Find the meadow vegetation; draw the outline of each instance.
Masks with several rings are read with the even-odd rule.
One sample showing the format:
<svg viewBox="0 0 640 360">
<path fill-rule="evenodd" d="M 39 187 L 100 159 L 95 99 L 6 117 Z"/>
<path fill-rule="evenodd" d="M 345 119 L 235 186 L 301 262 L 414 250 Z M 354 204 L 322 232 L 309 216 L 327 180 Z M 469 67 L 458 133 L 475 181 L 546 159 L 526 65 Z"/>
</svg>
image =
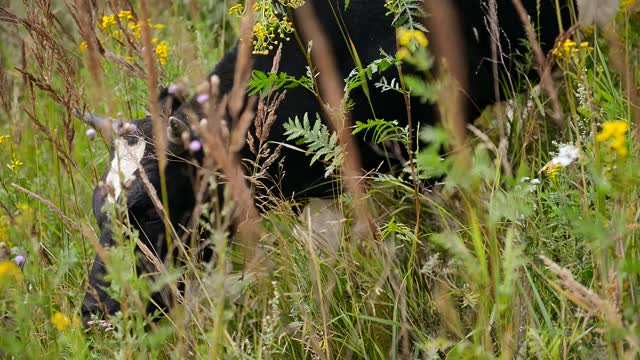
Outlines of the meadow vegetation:
<svg viewBox="0 0 640 360">
<path fill-rule="evenodd" d="M 113 295 L 124 307 L 105 324 L 86 330 L 79 323 L 80 306 L 96 249 L 96 224 L 90 207 L 92 191 L 109 162 L 109 144 L 70 114 L 73 108 L 132 119 L 142 117 L 149 104 L 147 73 L 153 66 L 163 87 L 182 81 L 198 85 L 237 37 L 244 8 L 228 0 L 103 2 L 90 17 L 81 2 L 36 0 L 20 2 L 0 0 L 0 333 L 0 359 L 53 358 L 284 358 L 556 359 L 637 358 L 640 347 L 640 232 L 640 149 L 637 145 L 640 113 L 637 92 L 640 87 L 640 14 L 632 1 L 624 1 L 612 26 L 560 41 L 550 58 L 558 63 L 554 81 L 563 115 L 560 122 L 552 120 L 552 101 L 527 78 L 508 79 L 502 86 L 524 81 L 531 90 L 486 111 L 469 129 L 468 159 L 441 153 L 453 143 L 446 127 L 420 129 L 424 144 L 413 154 L 415 162 L 399 174 L 366 173 L 366 206 L 377 229 L 371 237 L 355 230 L 353 195 L 338 186 L 331 235 L 311 220 L 325 215 L 326 205 L 300 213 L 301 205 L 273 196 L 266 200 L 272 207 L 261 215 L 258 253 L 266 259 L 262 266 L 246 269 L 245 249 L 225 230 L 233 200 L 204 207 L 201 223 L 215 248 L 215 262 L 201 263 L 197 251 L 183 251 L 181 266 L 169 261 L 157 276 L 138 278 L 135 269 L 135 237 L 124 218 L 117 226 L 117 246 L 108 249 Z M 399 54 L 381 55 L 381 61 L 363 72 L 407 61 L 428 73 L 433 61 L 429 53 L 429 35 L 421 31 L 418 1 L 389 0 L 390 17 L 398 23 Z M 292 146 L 308 146 L 309 160 L 328 163 L 327 181 L 338 179 L 343 160 L 335 134 L 315 121 L 317 114 L 307 114 L 286 124 Z M 157 322 L 144 312 L 150 293 L 180 280 L 185 285 L 181 301 Z M 355 129 L 374 141 L 392 140 L 409 147 L 408 132 L 391 121 L 356 119 Z M 254 73 L 249 86 L 251 93 L 264 94 L 289 86 L 314 86 L 312 78 L 291 79 L 281 75 Z M 406 79 L 406 85 L 427 101 L 438 101 L 447 87 L 442 80 Z M 264 28 L 254 28 L 257 53 L 276 49 Z M 147 4 L 152 58 L 145 54 L 141 5 Z M 272 31 L 294 37 L 286 18 Z M 394 90 L 400 86 L 394 78 L 377 85 Z M 359 76 L 346 79 L 347 91 L 358 86 Z M 271 13 L 257 5 L 262 20 L 269 21 Z M 92 33 L 99 41 L 86 43 Z"/>
</svg>

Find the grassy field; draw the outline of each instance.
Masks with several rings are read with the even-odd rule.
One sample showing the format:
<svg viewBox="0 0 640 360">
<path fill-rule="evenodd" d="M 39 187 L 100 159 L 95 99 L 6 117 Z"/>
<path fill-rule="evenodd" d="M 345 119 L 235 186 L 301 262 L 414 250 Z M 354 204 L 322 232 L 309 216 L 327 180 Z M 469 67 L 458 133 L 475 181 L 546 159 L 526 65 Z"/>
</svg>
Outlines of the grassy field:
<svg viewBox="0 0 640 360">
<path fill-rule="evenodd" d="M 180 268 L 169 263 L 153 284 L 135 275 L 135 236 L 124 236 L 109 250 L 113 297 L 123 302 L 123 311 L 108 319 L 111 325 L 85 331 L 79 323 L 80 306 L 95 253 L 91 238 L 98 230 L 90 207 L 92 190 L 109 163 L 108 144 L 70 114 L 72 108 L 85 108 L 114 117 L 141 118 L 150 101 L 139 21 L 143 1 L 112 8 L 103 1 L 91 22 L 80 2 L 38 0 L 21 2 L 0 0 L 0 359 L 61 358 L 286 358 L 556 359 L 637 358 L 640 347 L 640 236 L 638 117 L 628 96 L 640 87 L 640 13 L 624 8 L 633 2 L 625 1 L 607 36 L 600 30 L 575 42 L 563 42 L 555 53 L 559 70 L 555 82 L 563 111 L 564 127 L 551 120 L 552 101 L 534 91 L 485 112 L 470 133 L 470 167 L 462 171 L 454 157 L 440 163 L 436 146 L 416 152 L 416 172 L 426 177 L 438 172 L 446 175 L 446 183 L 417 193 L 409 176 L 368 174 L 367 207 L 378 229 L 373 240 L 355 235 L 351 196 L 345 191 L 335 202 L 345 215 L 335 211 L 297 214 L 292 203 L 278 199 L 274 208 L 262 215 L 260 249 L 267 259 L 264 266 L 245 272 L 242 250 L 219 225 L 228 222 L 228 208 L 206 211 L 211 243 L 216 245 L 216 263 L 201 264 L 194 255 Z M 228 13 L 235 2 L 225 0 L 155 1 L 149 11 L 154 64 L 162 86 L 186 78 L 192 86 L 202 80 L 237 36 L 241 18 Z M 142 311 L 151 292 L 180 278 L 185 284 L 184 300 L 156 323 Z M 335 234 L 318 234 L 318 225 L 306 219 L 326 215 L 337 224 Z M 430 132 L 430 141 L 446 142 L 448 133 L 440 129 Z M 83 41 L 94 32 L 103 48 L 99 51 Z"/>
</svg>

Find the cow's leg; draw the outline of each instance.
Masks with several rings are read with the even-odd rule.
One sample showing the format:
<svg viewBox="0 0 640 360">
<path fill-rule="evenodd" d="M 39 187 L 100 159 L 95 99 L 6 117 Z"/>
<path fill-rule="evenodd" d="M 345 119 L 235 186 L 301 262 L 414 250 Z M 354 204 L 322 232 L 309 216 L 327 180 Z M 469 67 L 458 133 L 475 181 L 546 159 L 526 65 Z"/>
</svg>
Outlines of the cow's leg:
<svg viewBox="0 0 640 360">
<path fill-rule="evenodd" d="M 105 290 L 110 287 L 111 283 L 105 279 L 108 271 L 103 260 L 97 254 L 89 278 L 89 285 L 82 304 L 82 321 L 85 326 L 89 325 L 93 314 L 106 317 L 120 310 L 121 306 L 118 302 L 109 296 Z M 161 219 L 156 219 L 134 224 L 134 228 L 139 229 L 141 242 L 146 248 L 146 252 L 158 257 L 160 262 L 164 260 L 167 245 L 164 239 L 164 224 Z M 137 272 L 140 274 L 157 272 L 156 266 L 146 259 L 145 251 L 136 246 L 136 257 L 138 261 Z M 166 311 L 171 304 L 171 298 L 159 292 L 152 295 L 152 302 L 147 309 L 149 314 L 158 308 Z M 100 241 L 101 245 L 106 248 L 114 245 L 111 228 L 111 224 L 107 223 L 102 232 Z"/>
<path fill-rule="evenodd" d="M 82 322 L 86 327 L 89 323 L 93 314 L 99 315 L 110 315 L 120 310 L 120 304 L 106 293 L 105 289 L 110 288 L 110 282 L 105 279 L 107 270 L 103 260 L 97 254 L 89 278 L 89 285 L 84 297 L 81 310 Z M 101 233 L 100 244 L 105 248 L 113 245 L 113 240 L 110 226 L 105 226 Z"/>
</svg>

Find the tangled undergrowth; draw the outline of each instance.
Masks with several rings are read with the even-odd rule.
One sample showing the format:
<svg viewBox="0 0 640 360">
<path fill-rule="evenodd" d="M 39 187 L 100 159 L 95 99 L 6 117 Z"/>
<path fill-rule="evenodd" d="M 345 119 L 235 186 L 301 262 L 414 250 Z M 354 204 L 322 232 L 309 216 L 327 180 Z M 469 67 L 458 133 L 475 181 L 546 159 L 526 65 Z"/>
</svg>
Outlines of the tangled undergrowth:
<svg viewBox="0 0 640 360">
<path fill-rule="evenodd" d="M 335 204 L 315 203 L 300 214 L 294 210 L 299 206 L 277 198 L 268 199 L 275 207 L 260 218 L 267 235 L 259 241 L 269 260 L 267 271 L 243 272 L 242 251 L 222 229 L 230 210 L 213 204 L 202 212 L 216 251 L 216 263 L 198 263 L 195 255 L 181 267 L 171 265 L 151 283 L 136 276 L 133 235 L 123 225 L 118 245 L 109 250 L 113 297 L 126 306 L 99 329 L 85 331 L 78 322 L 80 305 L 94 255 L 96 226 L 89 205 L 92 191 L 108 161 L 108 144 L 71 117 L 71 110 L 89 108 L 115 116 L 139 117 L 148 103 L 146 72 L 155 67 L 161 84 L 170 85 L 188 77 L 192 84 L 203 78 L 238 33 L 243 6 L 221 1 L 169 2 L 151 10 L 148 39 L 142 34 L 143 17 L 139 6 L 101 7 L 87 23 L 78 14 L 88 11 L 65 1 L 0 2 L 0 270 L 0 358 L 448 358 L 452 359 L 535 358 L 636 358 L 640 348 L 640 250 L 635 238 L 640 227 L 638 130 L 629 90 L 638 89 L 639 70 L 640 18 L 634 1 L 623 1 L 614 25 L 619 47 L 596 31 L 581 38 L 564 39 L 553 52 L 560 76 L 556 80 L 566 124 L 563 130 L 550 121 L 549 98 L 534 89 L 484 113 L 473 133 L 472 168 L 459 169 L 454 158 L 441 159 L 440 149 L 450 143 L 446 130 L 438 128 L 423 132 L 424 141 L 432 145 L 415 153 L 415 169 L 400 175 L 368 174 L 367 202 L 377 228 L 374 241 L 364 241 L 351 232 L 351 195 L 343 192 Z M 399 50 L 360 70 L 374 72 L 406 60 L 428 73 L 432 66 L 428 38 L 417 19 L 422 11 L 416 0 L 388 0 L 389 18 L 398 28 Z M 271 51 L 294 32 L 283 8 L 300 5 L 299 1 L 272 2 L 260 0 L 253 4 L 259 20 L 252 29 L 256 54 Z M 334 134 L 313 122 L 314 113 L 286 124 L 292 141 L 300 138 L 310 148 L 309 161 L 323 161 L 332 166 L 326 176 L 335 176 L 342 160 Z M 154 290 L 179 279 L 185 283 L 184 300 L 159 322 L 151 321 L 140 307 Z M 288 86 L 305 86 L 314 91 L 314 75 L 299 79 L 273 74 L 253 74 L 250 89 L 263 95 Z M 371 141 L 407 143 L 407 131 L 391 121 L 359 122 L 353 132 L 366 132 Z M 421 222 L 417 225 L 413 176 L 420 179 L 446 176 L 446 184 L 419 190 L 418 201 Z M 437 100 L 439 88 L 414 77 L 406 83 L 427 101 Z M 263 161 L 277 162 L 275 151 L 256 137 L 256 152 L 265 151 Z M 397 79 L 383 79 L 376 87 L 399 90 Z M 362 74 L 345 79 L 348 94 Z M 152 46 L 152 59 L 145 55 L 145 46 Z M 498 125 L 509 130 L 496 136 Z M 616 59 L 626 59 L 626 69 Z"/>
</svg>

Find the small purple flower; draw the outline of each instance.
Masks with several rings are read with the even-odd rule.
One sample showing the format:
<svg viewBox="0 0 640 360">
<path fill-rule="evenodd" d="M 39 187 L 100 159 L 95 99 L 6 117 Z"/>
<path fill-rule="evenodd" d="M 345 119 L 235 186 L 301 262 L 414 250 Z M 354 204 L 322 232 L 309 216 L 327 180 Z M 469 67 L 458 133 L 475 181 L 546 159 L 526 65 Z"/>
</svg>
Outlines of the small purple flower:
<svg viewBox="0 0 640 360">
<path fill-rule="evenodd" d="M 25 261 L 25 257 L 21 255 L 17 255 L 13 260 L 18 266 L 21 266 Z"/>
<path fill-rule="evenodd" d="M 90 129 L 87 129 L 85 133 L 87 137 L 92 138 L 96 135 L 96 130 L 92 128 L 88 128 Z"/>
<path fill-rule="evenodd" d="M 197 102 L 201 104 L 202 104 L 209 100 L 209 95 L 207 94 L 202 94 L 197 96 Z"/>
<path fill-rule="evenodd" d="M 189 149 L 193 152 L 195 152 L 199 151 L 202 147 L 202 145 L 200 141 L 196 140 L 192 140 L 189 145 Z"/>
<path fill-rule="evenodd" d="M 174 84 L 171 84 L 168 88 L 168 93 L 170 94 L 174 94 L 176 93 L 178 89 L 178 85 Z"/>
</svg>

